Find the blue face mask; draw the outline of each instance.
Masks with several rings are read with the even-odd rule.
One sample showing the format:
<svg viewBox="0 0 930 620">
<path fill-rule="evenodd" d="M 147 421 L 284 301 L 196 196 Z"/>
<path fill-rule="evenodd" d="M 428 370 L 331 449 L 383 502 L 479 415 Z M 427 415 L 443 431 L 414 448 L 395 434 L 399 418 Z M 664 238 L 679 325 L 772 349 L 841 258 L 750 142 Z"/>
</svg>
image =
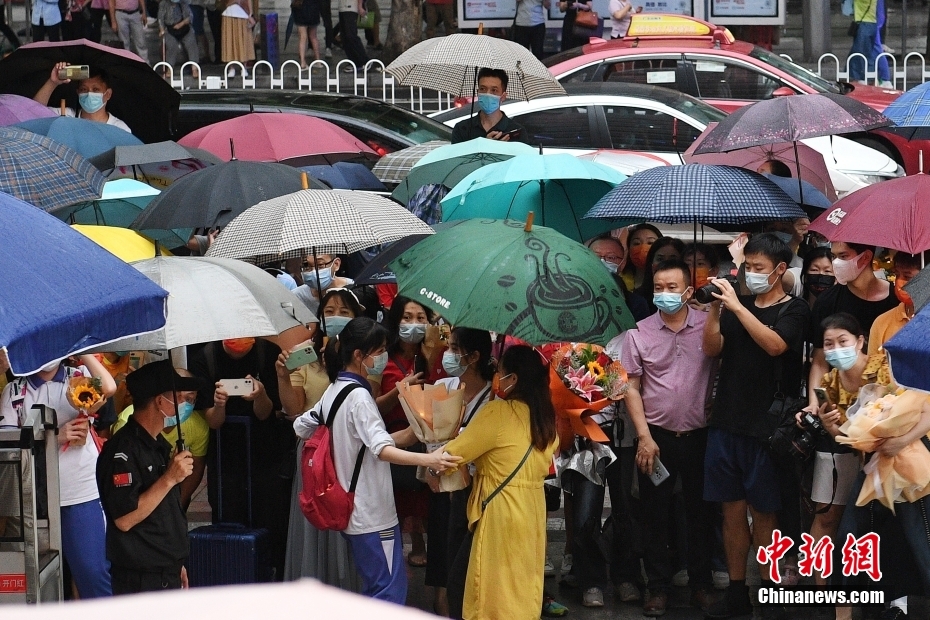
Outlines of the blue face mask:
<svg viewBox="0 0 930 620">
<path fill-rule="evenodd" d="M 351 317 L 335 316 L 330 316 L 323 319 L 325 323 L 326 331 L 326 335 L 331 338 L 339 335 L 345 327 L 352 319 Z"/>
<path fill-rule="evenodd" d="M 399 337 L 401 341 L 409 343 L 420 343 L 425 339 L 427 324 L 412 323 L 407 324 L 399 324 Z"/>
<path fill-rule="evenodd" d="M 855 364 L 858 358 L 858 351 L 856 346 L 842 347 L 824 351 L 825 359 L 829 365 L 842 371 L 850 370 Z"/>
<path fill-rule="evenodd" d="M 194 410 L 194 404 L 185 401 L 178 404 L 178 412 L 182 424 L 190 418 Z M 177 424 L 177 419 L 174 415 L 170 415 L 164 419 L 164 427 L 167 429 L 173 427 Z"/>
<path fill-rule="evenodd" d="M 321 290 L 327 289 L 333 282 L 333 275 L 331 267 L 326 267 L 319 270 L 314 270 L 303 272 L 302 275 L 303 280 L 306 285 L 311 288 L 316 289 L 318 285 Z"/>
<path fill-rule="evenodd" d="M 443 353 L 442 361 L 442 365 L 446 373 L 453 377 L 459 377 L 463 375 L 469 365 L 461 365 L 461 355 L 448 350 Z"/>
<path fill-rule="evenodd" d="M 684 304 L 683 298 L 685 294 L 681 294 L 670 292 L 664 292 L 660 293 L 654 293 L 653 302 L 658 309 L 666 314 L 675 314 L 681 309 Z"/>
<path fill-rule="evenodd" d="M 100 110 L 105 104 L 102 93 L 97 93 L 89 92 L 79 94 L 78 99 L 80 107 L 87 113 L 94 113 Z"/>
<path fill-rule="evenodd" d="M 371 367 L 366 366 L 367 375 L 379 375 L 383 374 L 389 359 L 388 353 L 386 351 L 376 356 L 370 356 L 373 362 Z"/>
<path fill-rule="evenodd" d="M 500 109 L 501 97 L 488 93 L 482 93 L 478 95 L 478 103 L 479 107 L 484 113 L 489 115 L 494 113 Z"/>
</svg>

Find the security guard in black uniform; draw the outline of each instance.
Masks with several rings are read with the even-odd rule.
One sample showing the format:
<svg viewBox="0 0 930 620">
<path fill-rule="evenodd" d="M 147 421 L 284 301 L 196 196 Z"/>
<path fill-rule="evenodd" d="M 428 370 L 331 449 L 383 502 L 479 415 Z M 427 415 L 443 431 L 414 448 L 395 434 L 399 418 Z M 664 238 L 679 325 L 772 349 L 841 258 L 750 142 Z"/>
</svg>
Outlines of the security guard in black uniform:
<svg viewBox="0 0 930 620">
<path fill-rule="evenodd" d="M 126 383 L 134 403 L 134 412 L 127 423 L 104 446 L 97 463 L 97 482 L 107 521 L 107 557 L 111 563 L 113 595 L 187 587 L 186 561 L 188 554 L 187 519 L 181 505 L 179 484 L 193 472 L 192 454 L 185 449 L 171 458 L 172 447 L 161 435 L 166 419 L 175 416 L 175 406 L 190 406 L 190 392 L 195 392 L 205 384 L 200 379 L 178 375 L 169 360 L 148 364 L 129 374 Z"/>
</svg>

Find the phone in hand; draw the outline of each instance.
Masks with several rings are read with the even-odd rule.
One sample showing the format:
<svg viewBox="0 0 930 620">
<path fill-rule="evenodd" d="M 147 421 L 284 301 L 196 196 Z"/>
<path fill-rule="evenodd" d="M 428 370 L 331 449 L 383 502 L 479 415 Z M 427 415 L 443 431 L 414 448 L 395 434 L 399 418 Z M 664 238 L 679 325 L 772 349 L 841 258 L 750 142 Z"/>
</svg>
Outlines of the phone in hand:
<svg viewBox="0 0 930 620">
<path fill-rule="evenodd" d="M 89 71 L 89 65 L 69 65 L 58 70 L 58 76 L 59 80 L 82 80 L 90 78 Z"/>
<path fill-rule="evenodd" d="M 219 382 L 221 388 L 225 390 L 229 396 L 245 396 L 251 394 L 253 390 L 253 379 L 223 379 Z"/>
<path fill-rule="evenodd" d="M 650 479 L 654 486 L 658 486 L 663 482 L 670 477 L 670 474 L 666 467 L 662 464 L 657 456 L 653 461 L 653 468 L 650 474 Z"/>
<path fill-rule="evenodd" d="M 504 135 L 509 136 L 511 140 L 515 139 L 519 136 L 522 131 L 520 128 L 516 128 L 509 131 L 504 133 Z"/>
<path fill-rule="evenodd" d="M 823 405 L 828 402 L 828 398 L 826 392 L 824 388 L 814 388 L 814 392 L 818 400 L 818 404 L 822 406 Z"/>
<path fill-rule="evenodd" d="M 287 369 L 293 371 L 302 366 L 316 362 L 318 360 L 318 356 L 312 346 L 308 346 L 303 348 L 290 352 L 286 361 L 285 365 Z"/>
</svg>

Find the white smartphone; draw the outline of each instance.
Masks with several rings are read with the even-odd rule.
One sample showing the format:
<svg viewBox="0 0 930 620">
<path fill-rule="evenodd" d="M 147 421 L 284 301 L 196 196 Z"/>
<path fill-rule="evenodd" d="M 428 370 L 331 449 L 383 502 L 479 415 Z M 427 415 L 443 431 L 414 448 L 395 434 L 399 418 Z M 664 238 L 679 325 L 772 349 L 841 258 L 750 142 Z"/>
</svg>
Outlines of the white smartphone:
<svg viewBox="0 0 930 620">
<path fill-rule="evenodd" d="M 245 396 L 251 394 L 253 390 L 253 379 L 224 379 L 219 382 L 222 388 L 227 392 L 228 396 Z"/>
<path fill-rule="evenodd" d="M 658 458 L 654 458 L 654 462 L 653 469 L 650 475 L 650 479 L 655 486 L 659 486 L 663 482 L 671 476 L 667 469 Z"/>
</svg>

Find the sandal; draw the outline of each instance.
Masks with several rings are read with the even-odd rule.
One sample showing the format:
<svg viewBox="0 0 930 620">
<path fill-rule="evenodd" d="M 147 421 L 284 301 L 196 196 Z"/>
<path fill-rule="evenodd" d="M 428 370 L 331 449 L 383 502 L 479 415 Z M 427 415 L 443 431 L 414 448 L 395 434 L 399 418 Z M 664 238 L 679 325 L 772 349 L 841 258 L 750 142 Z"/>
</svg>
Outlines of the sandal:
<svg viewBox="0 0 930 620">
<path fill-rule="evenodd" d="M 425 567 L 427 564 L 427 560 L 425 554 L 417 554 L 409 553 L 407 560 L 409 565 L 413 567 Z"/>
</svg>

